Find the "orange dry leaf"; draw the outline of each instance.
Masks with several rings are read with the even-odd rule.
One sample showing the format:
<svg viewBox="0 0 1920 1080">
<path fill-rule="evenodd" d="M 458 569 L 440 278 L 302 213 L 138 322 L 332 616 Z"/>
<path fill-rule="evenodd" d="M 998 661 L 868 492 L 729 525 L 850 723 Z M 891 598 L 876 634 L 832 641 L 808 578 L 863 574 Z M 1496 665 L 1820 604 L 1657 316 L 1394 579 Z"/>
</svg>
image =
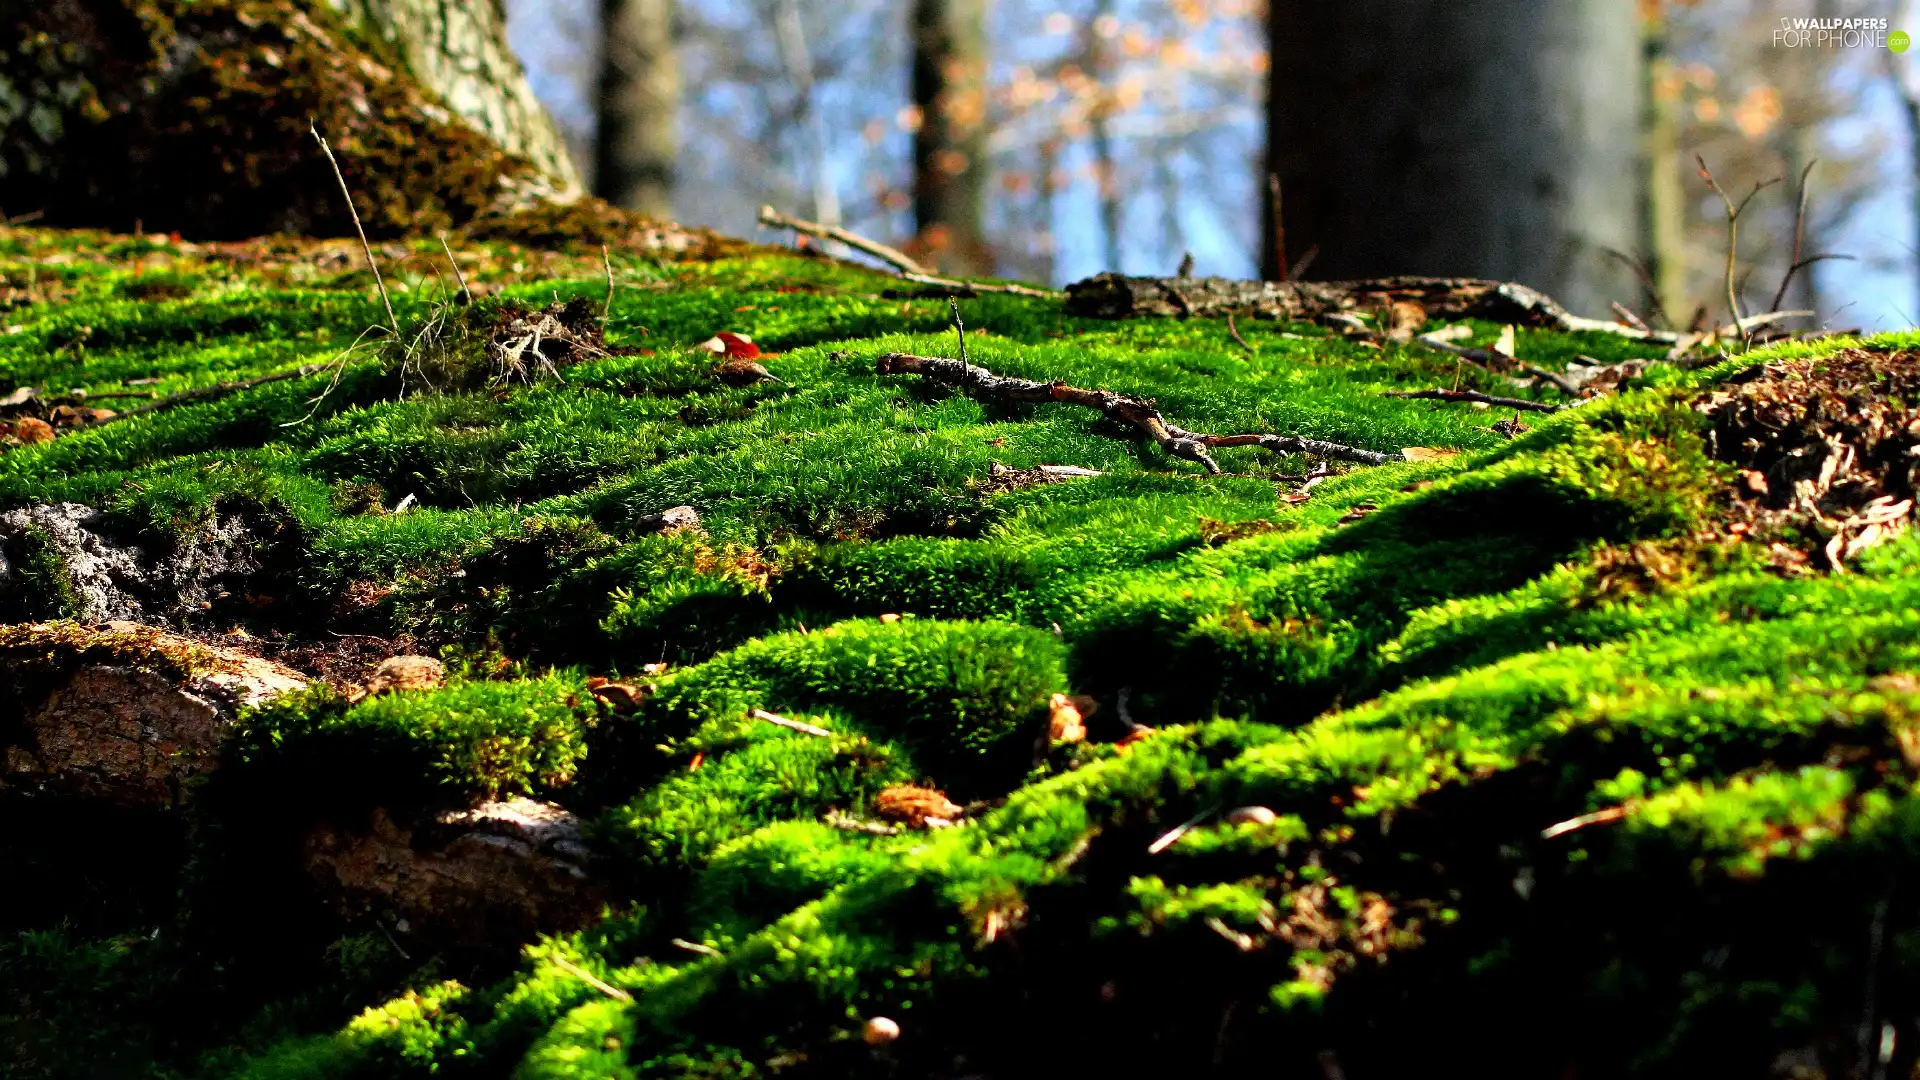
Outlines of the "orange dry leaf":
<svg viewBox="0 0 1920 1080">
<path fill-rule="evenodd" d="M 949 824 L 963 812 L 963 808 L 951 802 L 944 793 L 936 789 L 911 785 L 896 785 L 880 792 L 875 801 L 875 809 L 881 817 L 917 828 Z"/>
<path fill-rule="evenodd" d="M 1071 696 L 1061 693 L 1054 693 L 1050 699 L 1049 739 L 1053 742 L 1080 742 L 1086 738 L 1085 720 L 1098 706 L 1091 698 L 1084 696 Z"/>
</svg>

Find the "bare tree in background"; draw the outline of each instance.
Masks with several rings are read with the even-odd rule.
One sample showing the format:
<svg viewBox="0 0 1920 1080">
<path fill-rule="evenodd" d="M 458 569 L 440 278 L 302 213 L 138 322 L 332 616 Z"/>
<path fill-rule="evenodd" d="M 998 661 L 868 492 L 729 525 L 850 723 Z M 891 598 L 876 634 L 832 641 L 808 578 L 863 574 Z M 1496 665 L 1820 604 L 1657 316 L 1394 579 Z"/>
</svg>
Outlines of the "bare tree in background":
<svg viewBox="0 0 1920 1080">
<path fill-rule="evenodd" d="M 598 136 L 596 142 L 596 191 L 616 205 L 661 219 L 671 219 L 678 147 L 677 126 L 682 87 L 675 0 L 602 0 L 603 45 L 598 100 Z"/>
<path fill-rule="evenodd" d="M 945 272 L 960 274 L 992 273 L 993 257 L 982 225 L 988 172 L 988 0 L 915 0 L 911 22 L 914 50 L 911 91 L 919 122 L 913 146 L 914 206 L 920 249 Z"/>
<path fill-rule="evenodd" d="M 1914 231 L 1909 251 L 1914 261 L 1916 284 L 1916 309 L 1908 318 L 1920 320 L 1920 76 L 1911 60 L 1887 50 L 1883 58 L 1887 74 L 1896 91 L 1906 124 L 1909 153 L 1909 178 L 1914 219 Z M 1920 29 L 1914 20 L 1920 16 L 1920 3 L 1907 0 L 1889 5 L 1894 16 L 1889 25 L 1912 33 Z"/>
<path fill-rule="evenodd" d="M 1638 168 L 1642 50 L 1634 6 L 1619 0 L 1273 0 L 1270 9 L 1272 52 L 1269 104 L 1269 164 L 1284 182 L 1288 241 L 1321 248 L 1315 275 L 1338 278 L 1403 273 L 1470 275 L 1519 280 L 1554 293 L 1576 310 L 1595 311 L 1639 291 L 1630 273 L 1606 257 L 1604 249 L 1630 250 L 1639 236 L 1637 184 L 1621 182 Z M 1277 270 L 1279 253 L 1270 251 L 1264 265 Z"/>
</svg>

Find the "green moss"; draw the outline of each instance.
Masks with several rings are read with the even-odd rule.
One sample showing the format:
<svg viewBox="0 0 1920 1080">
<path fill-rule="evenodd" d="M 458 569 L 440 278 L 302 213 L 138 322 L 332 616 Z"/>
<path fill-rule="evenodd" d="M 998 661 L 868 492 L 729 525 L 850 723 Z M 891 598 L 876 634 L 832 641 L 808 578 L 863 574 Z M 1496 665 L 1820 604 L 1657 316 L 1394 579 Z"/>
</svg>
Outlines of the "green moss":
<svg viewBox="0 0 1920 1080">
<path fill-rule="evenodd" d="M 971 358 L 999 372 L 1151 396 L 1182 427 L 1459 451 L 1459 455 L 1336 472 L 1298 498 L 1307 461 L 1230 448 L 1213 477 L 1087 410 L 1053 402 L 1007 407 L 872 370 L 881 351 L 948 352 L 945 304 L 883 297 L 885 281 L 837 264 L 760 251 L 671 266 L 624 261 L 607 331 L 621 351 L 529 386 L 408 390 L 372 355 L 331 374 L 163 410 L 0 455 L 0 506 L 73 498 L 143 536 L 170 537 L 242 509 L 284 529 L 246 623 L 257 634 L 382 634 L 478 661 L 445 689 L 357 701 L 319 690 L 244 717 L 204 798 L 177 924 L 192 944 L 168 956 L 72 936 L 53 967 L 0 949 L 1 1014 L 32 1017 L 33 1061 L 110 1062 L 106 1038 L 29 981 L 124 988 L 127 1044 L 176 1076 L 1166 1074 L 1317 1070 L 1327 1047 L 1351 1076 L 1414 1075 L 1456 1056 L 1498 1076 L 1576 1063 L 1584 1075 L 1759 1075 L 1786 1051 L 1850 1069 L 1870 961 L 1891 1017 L 1910 1013 L 1920 935 L 1903 886 L 1920 846 L 1912 787 L 1920 737 L 1920 540 L 1900 537 L 1861 555 L 1846 575 L 1785 573 L 1720 519 L 1730 476 L 1707 455 L 1694 394 L 1769 357 L 1818 353 L 1850 342 L 1795 343 L 1696 372 L 1655 366 L 1636 389 L 1546 418 L 1512 441 L 1487 427 L 1503 415 L 1381 393 L 1451 383 L 1510 390 L 1418 347 L 1369 350 L 1310 326 L 1241 325 L 1250 353 L 1209 320 L 1078 321 L 1046 301 L 996 295 L 966 302 Z M 361 279 L 313 269 L 298 246 L 241 267 L 201 252 L 137 273 L 165 244 L 16 230 L 0 236 L 0 271 L 26 282 L 56 253 L 58 300 L 11 313 L 0 366 L 11 383 L 168 393 L 329 360 L 380 316 Z M 310 906 L 297 851 L 313 821 L 433 813 L 515 793 L 557 801 L 581 814 L 620 901 L 601 924 L 477 963 L 394 952 L 375 926 L 342 927 Z M 604 297 L 599 257 L 548 257 L 490 241 L 462 249 L 462 265 L 524 306 Z M 900 783 L 931 783 L 972 808 L 960 826 L 882 836 L 848 829 Z M 53 654 L 128 663 L 134 644 L 62 625 L 0 631 L 0 651 L 47 679 Z M 723 329 L 752 334 L 779 383 L 726 387 L 690 347 Z M 1521 354 L 1542 365 L 1649 354 L 1613 338 L 1522 331 Z M 1085 743 L 1045 745 L 1051 694 L 1092 695 Z M 395 273 L 395 298 L 410 328 L 444 310 L 429 275 Z M 994 466 L 1078 465 L 1103 475 L 1010 490 Z M 588 693 L 587 671 L 634 686 L 639 701 L 618 714 Z M 193 1033 L 155 1040 L 173 998 L 205 1003 Z M 870 1015 L 893 1017 L 906 1035 L 877 1054 L 858 1035 Z M 701 528 L 662 535 L 656 514 L 694 506 Z M 756 708 L 819 726 L 825 738 L 753 719 Z"/>
</svg>

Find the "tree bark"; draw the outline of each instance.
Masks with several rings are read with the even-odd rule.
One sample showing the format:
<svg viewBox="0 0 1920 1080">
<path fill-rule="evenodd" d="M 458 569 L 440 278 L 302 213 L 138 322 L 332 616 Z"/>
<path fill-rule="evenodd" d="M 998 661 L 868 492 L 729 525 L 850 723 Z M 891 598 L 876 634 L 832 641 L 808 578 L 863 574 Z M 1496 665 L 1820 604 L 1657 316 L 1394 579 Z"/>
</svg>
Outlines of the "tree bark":
<svg viewBox="0 0 1920 1080">
<path fill-rule="evenodd" d="M 406 69 L 456 115 L 508 153 L 523 159 L 552 181 L 557 197 L 574 198 L 585 190 L 558 128 L 534 93 L 522 67 L 507 42 L 504 8 L 493 0 L 327 0 L 353 24 L 374 33 L 403 58 Z"/>
<path fill-rule="evenodd" d="M 1671 323 L 1677 321 L 1684 328 L 1693 309 L 1687 297 L 1686 234 L 1686 208 L 1680 140 L 1680 80 L 1671 57 L 1664 5 L 1659 5 L 1643 19 L 1643 49 L 1646 61 L 1643 131 L 1645 152 L 1643 199 L 1643 257 L 1653 284 L 1652 297 Z"/>
<path fill-rule="evenodd" d="M 1601 249 L 1633 250 L 1638 236 L 1638 185 L 1621 181 L 1638 173 L 1641 52 L 1634 5 L 1616 0 L 1272 0 L 1268 166 L 1284 180 L 1286 232 L 1290 245 L 1319 247 L 1316 277 L 1361 278 L 1407 273 L 1519 280 L 1558 296 L 1575 310 L 1604 311 L 1609 301 L 1633 296 L 1638 286 Z M 1276 271 L 1277 253 L 1268 250 L 1264 265 Z"/>
<path fill-rule="evenodd" d="M 176 232 L 202 239 L 236 238 L 275 232 L 346 235 L 353 225 L 330 169 L 317 152 L 308 128 L 316 125 L 337 150 L 368 231 L 387 236 L 567 211 L 581 189 L 560 141 L 503 40 L 504 21 L 492 2 L 463 7 L 448 0 L 336 0 L 250 0 L 0 0 L 0 31 L 18 46 L 0 52 L 0 205 L 12 214 L 40 211 L 48 224 Z"/>
<path fill-rule="evenodd" d="M 912 17 L 913 44 L 912 101 L 919 108 L 920 124 L 914 140 L 914 206 L 919 237 L 926 258 L 948 274 L 977 275 L 993 271 L 993 258 L 982 227 L 985 187 L 989 165 L 987 151 L 988 0 L 915 0 Z"/>
<path fill-rule="evenodd" d="M 677 122 L 682 85 L 677 36 L 677 6 L 674 0 L 602 0 L 604 46 L 600 81 L 596 188 L 599 195 L 615 205 L 660 219 L 671 219 L 678 147 Z"/>
</svg>

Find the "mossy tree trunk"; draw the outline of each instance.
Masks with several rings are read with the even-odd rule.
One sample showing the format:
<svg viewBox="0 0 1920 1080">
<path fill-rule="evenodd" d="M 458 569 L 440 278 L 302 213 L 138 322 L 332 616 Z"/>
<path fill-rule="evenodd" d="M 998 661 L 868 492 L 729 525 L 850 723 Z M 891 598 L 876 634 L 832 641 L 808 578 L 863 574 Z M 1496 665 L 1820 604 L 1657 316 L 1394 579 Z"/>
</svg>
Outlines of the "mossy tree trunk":
<svg viewBox="0 0 1920 1080">
<path fill-rule="evenodd" d="M 1271 4 L 1272 66 L 1269 100 L 1269 168 L 1283 178 L 1286 233 L 1294 258 L 1311 245 L 1320 248 L 1313 275 L 1333 280 L 1401 273 L 1515 279 L 1553 294 L 1578 312 L 1604 311 L 1609 300 L 1634 298 L 1639 286 L 1603 250 L 1637 248 L 1641 47 L 1634 5 L 1617 0 L 1357 0 L 1336 5 L 1305 0 L 1276 0 Z M 1278 259 L 1270 249 L 1264 262 L 1272 273 Z"/>
<path fill-rule="evenodd" d="M 455 114 L 510 153 L 525 160 L 553 181 L 561 196 L 577 196 L 584 188 L 557 126 L 536 97 L 520 63 L 508 44 L 503 6 L 495 0 L 327 0 L 353 24 L 374 33 L 404 60 L 405 68 Z"/>
<path fill-rule="evenodd" d="M 178 232 L 203 239 L 279 232 L 346 234 L 352 227 L 333 176 L 309 136 L 310 123 L 326 133 L 339 153 L 369 230 L 384 235 L 452 227 L 489 215 L 570 201 L 581 193 L 578 177 L 504 40 L 504 19 L 495 4 L 427 0 L 0 0 L 0 31 L 12 45 L 0 52 L 0 207 L 13 214 L 40 210 L 51 224 Z"/>
<path fill-rule="evenodd" d="M 612 204 L 657 218 L 670 219 L 677 152 L 677 116 L 682 87 L 676 29 L 676 0 L 602 0 L 603 52 L 599 93 L 596 192 Z"/>
<path fill-rule="evenodd" d="M 914 206 L 920 243 L 927 259 L 947 273 L 966 275 L 990 273 L 994 264 L 982 223 L 989 163 L 987 159 L 988 0 L 915 0 L 912 12 L 914 55 L 911 90 L 921 120 L 914 142 Z"/>
</svg>

